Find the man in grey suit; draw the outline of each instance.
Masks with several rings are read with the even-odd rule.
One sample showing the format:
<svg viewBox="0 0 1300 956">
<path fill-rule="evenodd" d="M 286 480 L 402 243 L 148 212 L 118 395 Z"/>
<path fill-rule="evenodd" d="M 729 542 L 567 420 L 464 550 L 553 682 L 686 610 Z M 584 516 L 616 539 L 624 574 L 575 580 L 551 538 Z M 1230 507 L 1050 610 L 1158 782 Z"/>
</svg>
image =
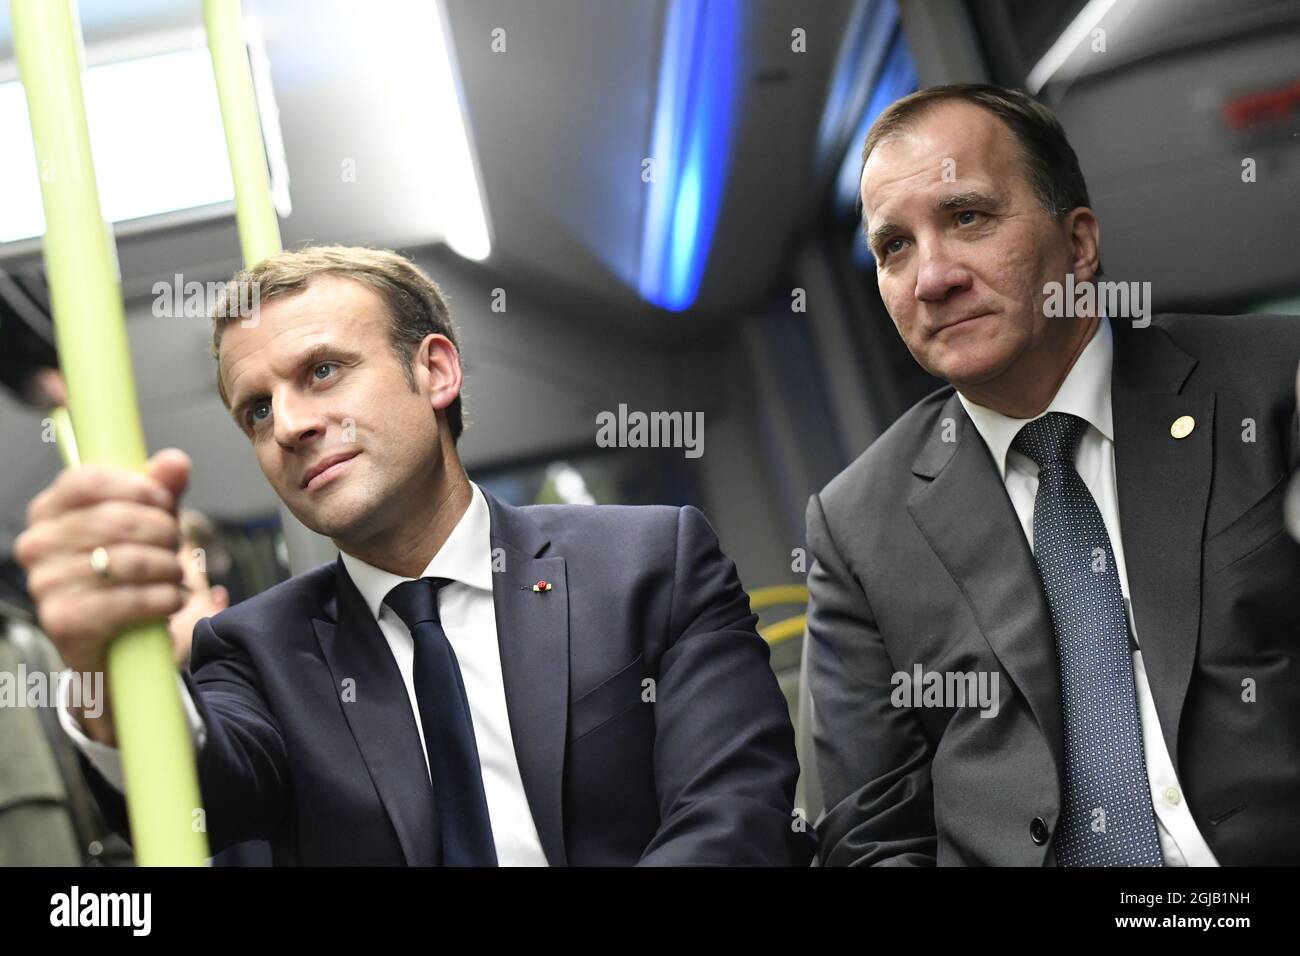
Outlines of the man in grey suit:
<svg viewBox="0 0 1300 956">
<path fill-rule="evenodd" d="M 824 864 L 1163 865 L 1296 864 L 1300 855 L 1300 546 L 1284 533 L 1282 509 L 1288 476 L 1300 460 L 1294 388 L 1300 321 L 1286 316 L 1135 315 L 1099 281 L 1099 229 L 1074 152 L 1053 114 L 1023 94 L 995 87 L 968 85 L 925 89 L 892 105 L 874 124 L 864 146 L 863 213 L 883 301 L 914 358 L 948 385 L 918 403 L 809 503 L 809 666 L 825 812 L 818 826 Z"/>
</svg>

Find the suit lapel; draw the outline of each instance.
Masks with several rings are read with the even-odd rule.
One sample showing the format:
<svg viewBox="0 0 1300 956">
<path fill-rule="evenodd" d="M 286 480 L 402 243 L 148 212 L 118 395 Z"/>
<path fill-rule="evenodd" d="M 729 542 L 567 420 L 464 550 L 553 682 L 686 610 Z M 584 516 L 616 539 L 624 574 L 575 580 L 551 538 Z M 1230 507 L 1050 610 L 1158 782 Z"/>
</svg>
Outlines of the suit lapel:
<svg viewBox="0 0 1300 956">
<path fill-rule="evenodd" d="M 1036 565 L 1003 483 L 982 439 L 954 393 L 946 404 L 940 420 L 951 418 L 960 425 L 956 441 L 945 442 L 938 426 L 912 467 L 915 474 L 931 480 L 912 495 L 908 507 L 914 521 L 967 600 L 979 627 L 1008 676 L 1025 697 L 1045 737 L 1061 774 L 1063 762 L 1061 703 L 1053 632 Z"/>
<path fill-rule="evenodd" d="M 1116 354 L 1112 390 L 1114 414 L 1116 475 L 1123 544 L 1138 641 L 1167 748 L 1177 770 L 1179 724 L 1198 644 L 1201 600 L 1202 540 L 1213 467 L 1215 393 L 1182 395 L 1182 387 L 1197 362 L 1157 328 L 1135 331 L 1116 321 Z M 1191 416 L 1196 424 L 1190 435 L 1175 440 L 1170 427 L 1181 416 Z"/>
<path fill-rule="evenodd" d="M 567 568 L 563 556 L 541 556 L 549 547 L 548 539 L 524 511 L 505 504 L 484 491 L 490 510 L 493 557 L 493 595 L 498 639 L 511 733 L 526 795 L 547 860 L 553 866 L 566 865 L 562 796 L 568 720 L 569 680 L 569 630 Z M 550 591 L 534 591 L 532 586 L 541 580 L 550 583 Z"/>
<path fill-rule="evenodd" d="M 337 620 L 314 619 L 313 625 L 323 655 L 339 691 L 351 679 L 357 697 L 340 705 L 368 768 L 381 801 L 394 826 L 408 865 L 427 866 L 439 863 L 438 829 L 431 785 L 407 690 L 388 644 L 340 559 L 336 562 Z"/>
</svg>

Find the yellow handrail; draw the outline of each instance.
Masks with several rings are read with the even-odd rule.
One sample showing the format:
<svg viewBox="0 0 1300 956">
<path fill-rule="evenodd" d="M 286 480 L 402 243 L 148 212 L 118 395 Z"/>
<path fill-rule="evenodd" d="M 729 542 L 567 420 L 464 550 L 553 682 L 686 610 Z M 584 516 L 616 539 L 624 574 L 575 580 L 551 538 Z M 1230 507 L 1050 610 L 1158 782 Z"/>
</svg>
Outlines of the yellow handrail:
<svg viewBox="0 0 1300 956">
<path fill-rule="evenodd" d="M 801 614 L 777 622 L 759 629 L 760 636 L 770 645 L 774 645 L 801 635 L 805 632 L 807 614 Z"/>
<path fill-rule="evenodd" d="M 807 587 L 801 584 L 786 584 L 757 588 L 750 592 L 750 603 L 752 608 L 757 609 L 780 604 L 807 604 L 809 593 Z"/>
<path fill-rule="evenodd" d="M 112 234 L 102 216 L 83 98 L 80 30 L 69 0 L 11 0 L 14 47 L 29 110 L 46 224 L 43 251 L 61 368 L 66 382 L 72 428 L 62 430 L 76 435 L 76 449 L 64 443 L 62 454 L 78 456 L 87 463 L 143 470 L 146 460 Z M 136 861 L 142 865 L 202 865 L 208 854 L 191 735 L 182 708 L 166 621 L 134 624 L 116 636 L 108 649 L 108 676 Z"/>
</svg>

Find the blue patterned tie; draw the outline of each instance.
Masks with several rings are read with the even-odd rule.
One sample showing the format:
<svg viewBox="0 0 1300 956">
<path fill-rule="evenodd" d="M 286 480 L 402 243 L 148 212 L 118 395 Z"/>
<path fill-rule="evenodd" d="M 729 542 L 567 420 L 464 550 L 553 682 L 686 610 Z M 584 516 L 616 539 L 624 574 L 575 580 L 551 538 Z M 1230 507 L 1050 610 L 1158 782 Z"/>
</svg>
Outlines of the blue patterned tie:
<svg viewBox="0 0 1300 956">
<path fill-rule="evenodd" d="M 1056 640 L 1064 725 L 1065 778 L 1061 813 L 1054 844 L 1059 866 L 1163 866 L 1151 797 L 1136 700 L 1128 622 L 1112 546 L 1099 508 L 1074 466 L 1074 453 L 1089 424 L 1074 415 L 1052 412 L 1024 426 L 1011 446 L 1039 465 L 1039 481 L 1033 512 L 1034 555 L 1047 597 Z"/>
<path fill-rule="evenodd" d="M 470 711 L 458 662 L 441 624 L 438 609 L 438 591 L 450 581 L 442 578 L 424 578 L 396 585 L 383 600 L 410 629 L 414 643 L 414 681 L 441 834 L 442 862 L 443 866 L 497 866 L 497 860 Z"/>
</svg>

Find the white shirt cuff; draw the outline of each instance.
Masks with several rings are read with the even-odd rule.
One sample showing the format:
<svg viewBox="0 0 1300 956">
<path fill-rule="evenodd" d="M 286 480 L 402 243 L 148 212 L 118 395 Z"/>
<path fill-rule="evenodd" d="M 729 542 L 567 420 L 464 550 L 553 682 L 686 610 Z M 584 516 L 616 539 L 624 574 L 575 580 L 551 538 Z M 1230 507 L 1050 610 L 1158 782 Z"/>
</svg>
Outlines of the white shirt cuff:
<svg viewBox="0 0 1300 956">
<path fill-rule="evenodd" d="M 77 748 L 112 787 L 120 793 L 124 793 L 125 789 L 120 754 L 117 749 L 90 739 L 68 709 L 69 685 L 74 676 L 70 669 L 60 675 L 57 712 L 60 725 Z M 196 753 L 201 752 L 206 742 L 206 728 L 186 684 L 178 671 L 176 676 L 183 706 L 191 732 L 191 737 Z"/>
</svg>

